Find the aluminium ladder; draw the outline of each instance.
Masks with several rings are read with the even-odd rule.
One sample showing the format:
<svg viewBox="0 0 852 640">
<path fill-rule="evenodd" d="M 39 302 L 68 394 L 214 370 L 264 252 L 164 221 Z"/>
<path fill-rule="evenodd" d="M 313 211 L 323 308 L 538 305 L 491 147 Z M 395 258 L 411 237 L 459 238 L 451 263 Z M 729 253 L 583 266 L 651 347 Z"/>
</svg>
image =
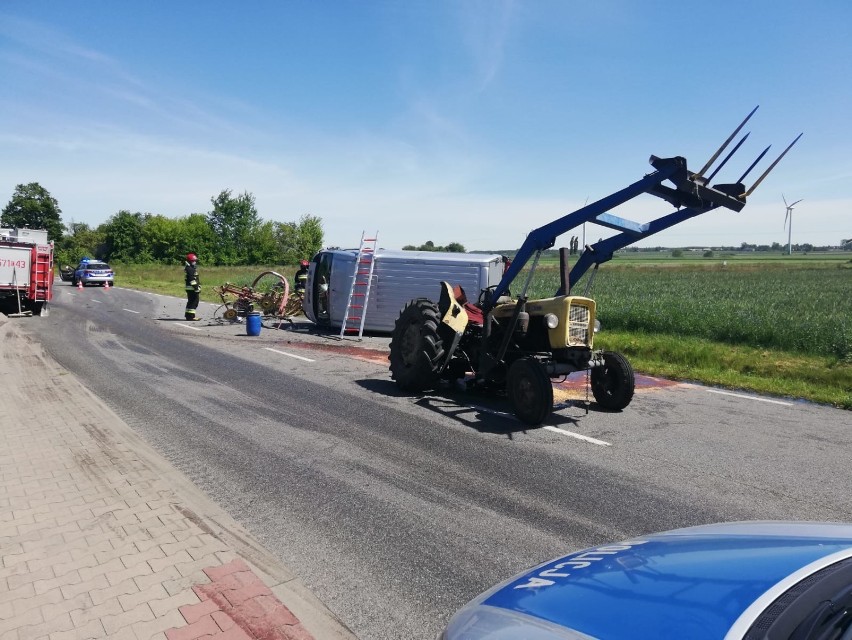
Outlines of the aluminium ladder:
<svg viewBox="0 0 852 640">
<path fill-rule="evenodd" d="M 375 250 L 378 232 L 371 238 L 364 237 L 366 232 L 362 232 L 361 241 L 355 263 L 355 269 L 344 315 L 341 325 L 340 338 L 344 337 L 345 333 L 357 331 L 358 339 L 362 337 L 374 269 Z"/>
</svg>

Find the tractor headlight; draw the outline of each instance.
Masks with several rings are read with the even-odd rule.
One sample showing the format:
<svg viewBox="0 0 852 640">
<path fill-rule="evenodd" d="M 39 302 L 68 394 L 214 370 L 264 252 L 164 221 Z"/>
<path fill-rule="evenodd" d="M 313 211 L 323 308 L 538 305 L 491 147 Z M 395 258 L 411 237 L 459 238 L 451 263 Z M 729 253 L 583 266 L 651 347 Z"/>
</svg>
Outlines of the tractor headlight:
<svg viewBox="0 0 852 640">
<path fill-rule="evenodd" d="M 546 325 L 549 329 L 555 329 L 559 325 L 559 321 L 558 316 L 552 313 L 549 313 L 544 316 L 544 318 Z"/>
<path fill-rule="evenodd" d="M 594 325 L 594 333 L 598 333 L 601 329 L 601 325 L 599 320 L 595 318 Z"/>
</svg>

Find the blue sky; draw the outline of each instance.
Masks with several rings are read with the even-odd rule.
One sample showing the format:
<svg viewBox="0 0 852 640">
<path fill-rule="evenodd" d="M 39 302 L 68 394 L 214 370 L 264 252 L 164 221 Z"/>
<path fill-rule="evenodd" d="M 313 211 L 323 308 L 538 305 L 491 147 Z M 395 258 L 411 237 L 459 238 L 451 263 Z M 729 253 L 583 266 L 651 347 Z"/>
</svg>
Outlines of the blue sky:
<svg viewBox="0 0 852 640">
<path fill-rule="evenodd" d="M 470 250 L 518 248 L 529 231 L 637 180 L 650 171 L 648 157 L 682 155 L 696 171 L 754 106 L 761 106 L 746 128 L 752 136 L 719 177 L 733 182 L 768 143 L 774 145 L 751 179 L 801 131 L 805 136 L 749 200 L 743 212 L 714 211 L 648 239 L 642 244 L 672 246 L 786 242 L 783 195 L 801 201 L 794 212 L 793 243 L 834 244 L 852 236 L 852 46 L 848 37 L 852 6 L 847 0 L 689 3 L 621 1 L 350 0 L 230 1 L 4 0 L 0 5 L 0 205 L 7 203 L 18 183 L 39 182 L 59 201 L 64 220 L 98 225 L 122 209 L 176 217 L 211 210 L 210 200 L 224 189 L 252 193 L 264 220 L 293 221 L 305 213 L 322 217 L 327 245 L 357 246 L 362 231 L 379 234 L 379 246 L 460 242 Z M 644 195 L 613 212 L 641 222 L 668 212 L 665 203 Z M 613 233 L 602 227 L 586 226 L 593 240 Z"/>
</svg>

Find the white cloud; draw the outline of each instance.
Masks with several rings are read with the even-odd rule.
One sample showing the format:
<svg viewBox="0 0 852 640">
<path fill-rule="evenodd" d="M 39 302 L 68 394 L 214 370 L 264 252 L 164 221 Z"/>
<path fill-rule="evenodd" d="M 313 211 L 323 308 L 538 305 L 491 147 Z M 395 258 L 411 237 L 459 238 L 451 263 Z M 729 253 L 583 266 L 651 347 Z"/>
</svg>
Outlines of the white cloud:
<svg viewBox="0 0 852 640">
<path fill-rule="evenodd" d="M 477 74 L 475 84 L 480 91 L 485 90 L 498 74 L 504 60 L 505 48 L 512 28 L 516 4 L 513 0 L 481 0 L 477 2 L 467 2 L 459 4 L 463 32 L 462 36 L 469 48 Z"/>
</svg>

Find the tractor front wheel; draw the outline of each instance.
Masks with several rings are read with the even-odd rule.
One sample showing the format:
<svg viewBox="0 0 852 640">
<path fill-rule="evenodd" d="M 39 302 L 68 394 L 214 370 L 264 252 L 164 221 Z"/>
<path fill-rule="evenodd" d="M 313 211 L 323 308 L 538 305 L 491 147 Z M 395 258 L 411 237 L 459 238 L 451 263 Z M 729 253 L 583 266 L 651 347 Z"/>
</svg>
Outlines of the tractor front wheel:
<svg viewBox="0 0 852 640">
<path fill-rule="evenodd" d="M 406 304 L 396 322 L 391 341 L 389 357 L 391 376 L 403 390 L 418 392 L 432 388 L 437 384 L 442 359 L 444 352 L 443 341 L 438 332 L 440 320 L 438 305 L 424 298 L 418 298 Z"/>
<path fill-rule="evenodd" d="M 540 362 L 534 358 L 523 358 L 514 362 L 509 369 L 507 379 L 507 390 L 515 415 L 523 422 L 530 425 L 539 425 L 550 415 L 553 405 L 553 389 L 550 379 Z"/>
<path fill-rule="evenodd" d="M 614 352 L 603 352 L 604 366 L 591 369 L 591 386 L 594 397 L 598 405 L 607 410 L 618 411 L 624 409 L 631 401 L 634 394 L 635 384 L 635 378 L 633 370 L 628 360 L 621 354 Z"/>
</svg>

